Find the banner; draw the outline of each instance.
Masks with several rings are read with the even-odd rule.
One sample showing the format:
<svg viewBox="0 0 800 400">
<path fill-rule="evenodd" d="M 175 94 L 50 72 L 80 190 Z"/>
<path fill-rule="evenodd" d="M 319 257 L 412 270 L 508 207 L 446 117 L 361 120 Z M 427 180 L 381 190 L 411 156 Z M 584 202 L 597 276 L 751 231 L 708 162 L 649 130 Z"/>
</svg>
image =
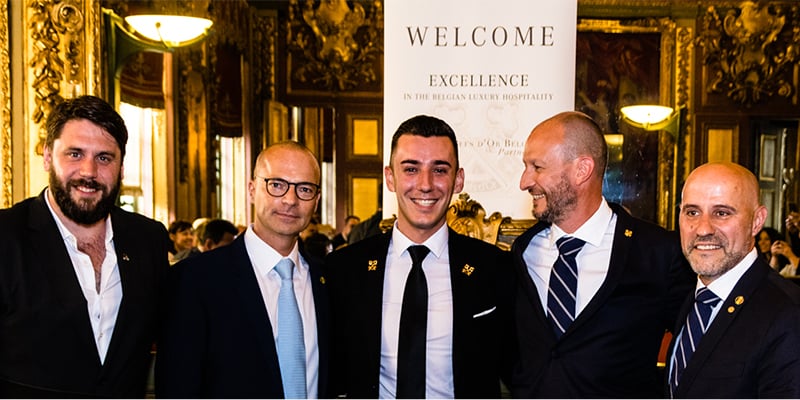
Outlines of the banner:
<svg viewBox="0 0 800 400">
<path fill-rule="evenodd" d="M 419 114 L 427 114 L 443 119 L 455 130 L 459 145 L 459 160 L 465 171 L 464 190 L 490 213 L 497 211 L 516 219 L 531 219 L 531 196 L 518 188 L 523 169 L 522 154 L 526 138 L 535 125 L 558 112 L 574 109 L 575 55 L 577 1 L 511 0 L 385 0 L 384 163 L 389 166 L 391 137 L 402 121 Z M 396 214 L 396 198 L 384 184 L 383 209 L 384 218 Z"/>
</svg>

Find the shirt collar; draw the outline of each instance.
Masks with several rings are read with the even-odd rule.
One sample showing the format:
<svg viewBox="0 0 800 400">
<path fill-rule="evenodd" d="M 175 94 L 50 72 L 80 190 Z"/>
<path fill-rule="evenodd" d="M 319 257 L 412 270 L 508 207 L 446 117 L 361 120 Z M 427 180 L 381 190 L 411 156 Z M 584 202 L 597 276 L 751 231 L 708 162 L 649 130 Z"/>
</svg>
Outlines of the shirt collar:
<svg viewBox="0 0 800 400">
<path fill-rule="evenodd" d="M 754 247 L 738 264 L 728 271 L 723 274 L 708 285 L 707 288 L 724 301 L 729 296 L 740 279 L 754 263 L 758 256 Z M 705 286 L 698 277 L 696 286 L 696 290 Z"/>
<path fill-rule="evenodd" d="M 447 246 L 449 235 L 448 225 L 445 223 L 432 235 L 423 243 L 414 243 L 397 228 L 397 224 L 396 220 L 392 232 L 392 247 L 395 258 L 399 258 L 402 253 L 407 250 L 408 247 L 414 245 L 425 245 L 437 259 L 442 257 L 447 250 Z"/>
<path fill-rule="evenodd" d="M 611 221 L 613 216 L 613 212 L 604 198 L 602 198 L 601 203 L 598 208 L 591 217 L 572 234 L 567 234 L 559 227 L 555 224 L 551 224 L 549 237 L 551 246 L 555 246 L 555 242 L 563 236 L 570 236 L 578 238 L 591 245 L 597 247 L 600 245 Z"/>
<path fill-rule="evenodd" d="M 45 202 L 52 216 L 56 223 L 61 236 L 65 240 L 76 242 L 77 240 L 74 235 L 63 223 L 51 205 L 49 199 L 52 195 L 47 187 L 45 197 Z M 113 232 L 110 215 L 105 218 L 106 228 L 105 232 L 106 234 L 104 243 L 109 244 L 113 239 Z"/>
<path fill-rule="evenodd" d="M 288 256 L 284 257 L 264 241 L 255 233 L 251 224 L 246 230 L 244 236 L 245 245 L 249 256 L 254 264 L 262 266 L 268 274 L 273 269 L 281 259 L 286 258 L 292 260 L 297 268 L 304 268 L 303 264 L 299 262 L 299 249 L 297 240 Z"/>
</svg>

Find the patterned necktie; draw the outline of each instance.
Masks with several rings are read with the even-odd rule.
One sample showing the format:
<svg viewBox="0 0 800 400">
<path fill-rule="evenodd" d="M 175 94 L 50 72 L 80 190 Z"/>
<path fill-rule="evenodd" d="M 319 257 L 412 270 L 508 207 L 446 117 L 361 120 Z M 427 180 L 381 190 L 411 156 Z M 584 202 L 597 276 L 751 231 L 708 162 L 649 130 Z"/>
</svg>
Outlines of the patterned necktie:
<svg viewBox="0 0 800 400">
<path fill-rule="evenodd" d="M 280 369 L 285 398 L 306 398 L 306 362 L 303 327 L 299 310 L 293 287 L 292 278 L 294 262 L 287 258 L 282 258 L 275 268 L 281 278 L 281 287 L 278 299 L 278 325 L 277 346 Z"/>
<path fill-rule="evenodd" d="M 426 392 L 426 354 L 427 332 L 428 292 L 425 275 L 422 269 L 422 262 L 429 252 L 427 247 L 418 245 L 407 248 L 412 259 L 412 267 L 406 282 L 403 298 L 399 330 L 397 377 L 397 385 L 396 398 L 425 398 Z"/>
<path fill-rule="evenodd" d="M 577 270 L 576 257 L 585 243 L 583 240 L 568 236 L 564 236 L 558 239 L 556 243 L 559 251 L 559 255 L 551 271 L 548 287 L 547 309 L 556 337 L 560 338 L 575 318 L 576 310 Z"/>
<path fill-rule="evenodd" d="M 693 309 L 689 313 L 677 347 L 674 353 L 673 371 L 670 377 L 670 386 L 673 397 L 682 374 L 693 354 L 703 335 L 707 331 L 712 309 L 722 300 L 706 287 L 702 287 L 697 290 Z"/>
</svg>

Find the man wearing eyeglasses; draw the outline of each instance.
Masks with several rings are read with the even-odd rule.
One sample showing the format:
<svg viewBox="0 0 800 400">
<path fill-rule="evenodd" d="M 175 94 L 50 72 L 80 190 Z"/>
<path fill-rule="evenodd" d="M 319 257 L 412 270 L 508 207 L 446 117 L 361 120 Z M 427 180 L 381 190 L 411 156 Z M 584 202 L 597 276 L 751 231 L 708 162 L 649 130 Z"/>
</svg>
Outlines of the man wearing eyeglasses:
<svg viewBox="0 0 800 400">
<path fill-rule="evenodd" d="M 202 254 L 177 264 L 176 282 L 157 357 L 156 376 L 157 397 L 204 398 L 314 398 L 326 395 L 328 347 L 328 307 L 320 260 L 307 254 L 297 236 L 308 224 L 320 200 L 320 170 L 318 161 L 308 149 L 293 141 L 272 145 L 259 154 L 248 189 L 255 211 L 255 221 L 231 244 Z"/>
</svg>

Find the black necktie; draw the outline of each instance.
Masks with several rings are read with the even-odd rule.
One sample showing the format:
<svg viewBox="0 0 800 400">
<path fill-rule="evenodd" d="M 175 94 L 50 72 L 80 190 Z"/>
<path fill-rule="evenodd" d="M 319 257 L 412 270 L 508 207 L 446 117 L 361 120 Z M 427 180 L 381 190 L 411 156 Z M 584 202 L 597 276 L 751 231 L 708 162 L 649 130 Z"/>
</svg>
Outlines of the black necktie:
<svg viewBox="0 0 800 400">
<path fill-rule="evenodd" d="M 402 308 L 399 329 L 399 335 L 396 398 L 425 398 L 427 313 L 428 305 L 428 294 L 426 278 L 422 269 L 422 262 L 430 250 L 426 246 L 416 245 L 407 248 L 412 260 L 412 267 L 407 279 L 403 297 Z"/>
</svg>

